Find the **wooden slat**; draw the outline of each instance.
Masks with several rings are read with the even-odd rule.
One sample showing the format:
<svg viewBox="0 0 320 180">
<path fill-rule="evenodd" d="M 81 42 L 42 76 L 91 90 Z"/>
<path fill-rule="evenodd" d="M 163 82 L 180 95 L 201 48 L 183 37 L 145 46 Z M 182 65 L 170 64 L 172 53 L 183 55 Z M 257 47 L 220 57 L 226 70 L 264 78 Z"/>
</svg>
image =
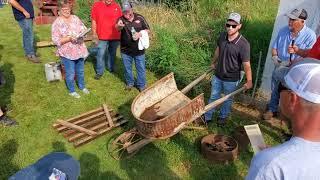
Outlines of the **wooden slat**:
<svg viewBox="0 0 320 180">
<path fill-rule="evenodd" d="M 99 133 L 98 135 L 93 137 L 94 136 L 90 136 L 86 138 L 82 139 L 81 140 L 74 143 L 74 147 L 78 147 L 83 144 L 87 143 L 97 138 L 98 137 L 103 135 L 115 127 L 117 127 L 127 122 L 129 120 L 123 120 L 119 122 L 115 124 L 114 123 L 114 127 L 110 127 L 98 132 Z"/>
<path fill-rule="evenodd" d="M 72 134 L 72 136 L 70 135 L 68 139 L 69 142 L 71 142 L 81 138 L 87 135 L 88 134 L 82 133 L 78 133 L 76 134 Z M 98 130 L 104 127 L 108 127 L 108 126 L 107 122 L 103 122 L 105 123 L 97 124 L 96 126 L 89 128 L 91 130 L 97 132 L 97 130 Z M 122 119 L 123 118 L 119 118 L 119 117 L 115 120 L 117 121 Z"/>
<path fill-rule="evenodd" d="M 113 127 L 114 125 L 111 117 L 108 109 L 107 105 L 103 104 L 103 108 L 108 121 L 108 123 L 109 127 Z"/>
<path fill-rule="evenodd" d="M 96 136 L 97 134 L 96 132 L 89 130 L 77 125 L 70 123 L 66 121 L 61 120 L 57 120 L 58 123 L 62 124 L 62 125 L 67 127 L 70 128 L 77 130 L 84 133 L 88 134 L 92 136 Z"/>
<path fill-rule="evenodd" d="M 83 113 L 79 115 L 65 120 L 66 121 L 70 122 L 71 123 L 75 122 L 76 121 L 80 118 L 86 117 L 88 115 L 92 115 L 90 114 L 96 113 L 103 110 L 102 109 L 100 106 L 99 108 L 89 111 L 85 113 Z M 59 123 L 54 123 L 53 126 L 55 128 L 61 127 L 63 125 L 57 124 Z"/>
<path fill-rule="evenodd" d="M 36 43 L 36 47 L 42 48 L 40 47 L 46 47 L 55 46 L 55 44 L 51 41 L 41 41 Z M 88 41 L 92 41 L 93 37 L 92 39 L 92 36 L 88 36 L 86 37 L 85 37 L 84 41 L 87 42 Z"/>
<path fill-rule="evenodd" d="M 106 118 L 107 117 L 103 116 L 99 118 L 97 118 L 91 121 L 86 123 L 87 124 L 83 124 L 80 126 L 86 129 L 92 130 L 91 128 L 99 124 L 104 123 L 106 122 Z M 81 132 L 72 129 L 68 129 L 68 130 L 61 132 L 65 138 L 66 138 L 75 134 L 76 134 Z"/>
<path fill-rule="evenodd" d="M 127 147 L 127 152 L 130 154 L 138 150 L 144 146 L 154 141 L 154 139 L 150 139 L 144 138 L 146 139 L 143 139 L 134 144 Z"/>
<path fill-rule="evenodd" d="M 104 115 L 104 112 L 101 112 L 97 113 L 88 117 L 84 118 L 85 119 L 81 119 L 77 121 L 72 123 L 73 124 L 80 125 L 92 120 L 101 116 Z M 67 127 L 63 127 L 65 126 L 58 128 L 57 129 L 58 132 L 63 132 L 61 131 L 67 130 Z M 71 123 L 69 121 L 65 121 L 67 122 Z"/>
</svg>

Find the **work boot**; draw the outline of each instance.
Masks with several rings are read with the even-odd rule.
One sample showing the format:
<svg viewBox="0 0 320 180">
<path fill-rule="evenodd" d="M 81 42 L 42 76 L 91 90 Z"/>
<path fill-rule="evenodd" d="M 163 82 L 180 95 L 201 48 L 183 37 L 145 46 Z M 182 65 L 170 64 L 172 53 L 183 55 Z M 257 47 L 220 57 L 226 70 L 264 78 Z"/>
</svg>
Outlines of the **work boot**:
<svg viewBox="0 0 320 180">
<path fill-rule="evenodd" d="M 40 63 L 40 61 L 38 57 L 34 55 L 27 55 L 27 60 L 29 60 L 31 62 L 36 63 Z"/>
<path fill-rule="evenodd" d="M 126 85 L 125 90 L 127 91 L 131 91 L 133 87 L 134 86 Z"/>
<path fill-rule="evenodd" d="M 263 114 L 263 119 L 266 120 L 270 120 L 278 114 L 275 112 L 273 112 L 269 110 Z"/>
<path fill-rule="evenodd" d="M 0 124 L 4 125 L 5 126 L 13 126 L 17 125 L 17 122 L 14 120 L 10 118 L 5 115 L 4 115 L 0 117 Z"/>
</svg>

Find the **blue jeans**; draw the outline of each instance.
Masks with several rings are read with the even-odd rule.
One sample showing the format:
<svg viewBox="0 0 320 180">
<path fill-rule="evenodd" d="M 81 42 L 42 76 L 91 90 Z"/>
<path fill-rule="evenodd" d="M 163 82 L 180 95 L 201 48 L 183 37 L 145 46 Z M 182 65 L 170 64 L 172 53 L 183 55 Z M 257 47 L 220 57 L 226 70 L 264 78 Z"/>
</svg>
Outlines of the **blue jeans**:
<svg viewBox="0 0 320 180">
<path fill-rule="evenodd" d="M 18 21 L 20 27 L 21 27 L 23 35 L 23 46 L 25 53 L 25 55 L 35 55 L 34 44 L 33 24 L 33 19 L 25 19 Z"/>
<path fill-rule="evenodd" d="M 146 84 L 146 77 L 145 58 L 145 54 L 138 56 L 132 56 L 122 53 L 121 54 L 125 70 L 125 77 L 127 86 L 134 86 L 135 83 L 132 68 L 132 64 L 134 60 L 137 74 L 137 79 L 136 84 L 137 88 L 141 89 L 145 88 Z"/>
<path fill-rule="evenodd" d="M 225 95 L 226 95 L 236 90 L 239 81 L 231 82 L 227 81 L 223 81 L 218 78 L 215 76 L 212 77 L 211 86 L 211 93 L 208 104 L 209 103 L 213 102 L 221 97 L 221 93 L 223 93 Z M 230 98 L 224 102 L 221 107 L 219 117 L 222 118 L 227 118 L 230 113 L 231 109 L 232 101 L 234 99 Z M 205 113 L 205 119 L 206 121 L 210 121 L 212 118 L 213 113 L 215 112 L 215 108 L 214 108 L 209 111 Z"/>
<path fill-rule="evenodd" d="M 279 84 L 283 81 L 284 77 L 288 71 L 289 69 L 290 68 L 283 66 L 281 66 L 277 68 L 273 71 L 271 85 L 272 94 L 271 92 L 271 98 L 268 105 L 268 110 L 273 112 L 277 112 L 278 110 L 280 95 L 279 91 L 278 93 Z"/>
<path fill-rule="evenodd" d="M 84 59 L 82 58 L 75 60 L 71 60 L 64 57 L 61 57 L 61 59 L 65 69 L 66 83 L 68 89 L 70 93 L 71 93 L 75 92 L 74 79 L 76 73 L 77 83 L 80 90 L 81 88 L 81 90 L 85 88 L 84 77 Z"/>
<path fill-rule="evenodd" d="M 99 40 L 98 46 L 97 47 L 98 49 L 96 58 L 97 62 L 96 69 L 96 73 L 99 75 L 103 75 L 105 68 L 106 62 L 107 60 L 107 65 L 108 69 L 110 72 L 114 72 L 114 65 L 116 54 L 117 47 L 119 46 L 119 41 L 113 40 L 109 41 Z"/>
</svg>

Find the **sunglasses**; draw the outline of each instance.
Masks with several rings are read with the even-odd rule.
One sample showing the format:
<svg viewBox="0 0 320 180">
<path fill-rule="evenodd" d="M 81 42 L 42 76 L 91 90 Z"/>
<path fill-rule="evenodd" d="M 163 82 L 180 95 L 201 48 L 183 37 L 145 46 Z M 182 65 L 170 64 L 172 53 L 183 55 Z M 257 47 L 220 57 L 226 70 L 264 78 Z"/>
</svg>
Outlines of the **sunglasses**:
<svg viewBox="0 0 320 180">
<path fill-rule="evenodd" d="M 224 25 L 228 28 L 233 27 L 231 28 L 236 28 L 238 26 L 236 25 L 232 25 L 227 23 L 227 24 Z"/>
</svg>

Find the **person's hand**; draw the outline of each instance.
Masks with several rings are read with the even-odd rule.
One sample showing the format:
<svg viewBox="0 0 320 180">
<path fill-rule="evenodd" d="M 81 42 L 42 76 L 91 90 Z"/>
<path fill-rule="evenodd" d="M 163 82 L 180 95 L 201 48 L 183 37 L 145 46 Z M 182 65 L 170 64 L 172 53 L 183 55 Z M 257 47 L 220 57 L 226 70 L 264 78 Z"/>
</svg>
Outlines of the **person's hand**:
<svg viewBox="0 0 320 180">
<path fill-rule="evenodd" d="M 261 152 L 262 150 L 272 147 L 269 145 L 263 145 L 265 146 L 261 145 L 263 146 L 258 146 L 258 147 L 260 150 Z"/>
<path fill-rule="evenodd" d="M 125 25 L 122 20 L 119 20 L 117 23 L 117 25 L 121 30 Z"/>
<path fill-rule="evenodd" d="M 272 56 L 272 59 L 275 66 L 278 67 L 280 64 L 281 63 L 281 59 L 277 56 Z"/>
<path fill-rule="evenodd" d="M 210 67 L 211 67 L 211 69 L 215 70 L 216 68 L 215 64 L 213 62 Z"/>
<path fill-rule="evenodd" d="M 93 34 L 93 36 L 92 43 L 93 41 L 96 46 L 97 46 L 99 41 L 97 35 L 98 34 Z"/>
<path fill-rule="evenodd" d="M 295 45 L 291 46 L 293 45 L 289 45 L 288 49 L 288 53 L 291 54 L 296 54 L 299 50 L 298 46 Z"/>
<path fill-rule="evenodd" d="M 140 32 L 136 32 L 133 37 L 133 40 L 136 41 L 142 36 Z"/>
<path fill-rule="evenodd" d="M 28 19 L 31 17 L 29 13 L 26 11 L 21 12 L 23 13 L 27 20 Z"/>
<path fill-rule="evenodd" d="M 246 89 L 251 89 L 253 85 L 252 82 L 252 80 L 247 81 L 244 85 L 245 89 L 248 90 Z"/>
</svg>

